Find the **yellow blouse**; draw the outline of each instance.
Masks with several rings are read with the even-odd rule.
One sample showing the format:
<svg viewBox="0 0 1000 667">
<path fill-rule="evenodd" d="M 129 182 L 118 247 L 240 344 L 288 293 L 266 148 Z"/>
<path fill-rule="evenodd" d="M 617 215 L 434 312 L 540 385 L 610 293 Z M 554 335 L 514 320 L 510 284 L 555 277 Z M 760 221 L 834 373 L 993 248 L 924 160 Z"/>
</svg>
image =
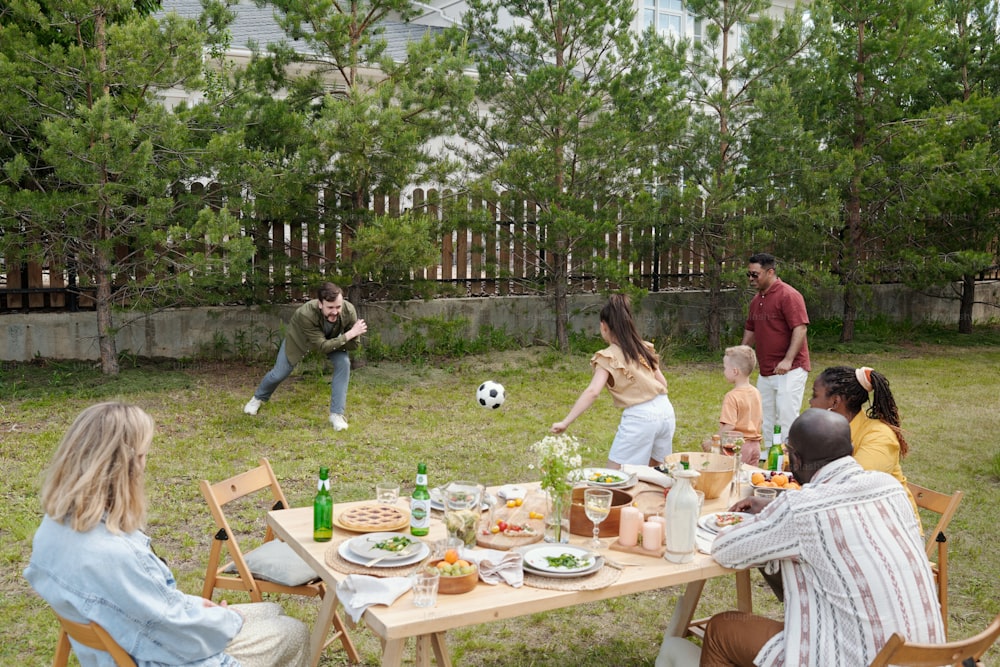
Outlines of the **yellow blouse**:
<svg viewBox="0 0 1000 667">
<path fill-rule="evenodd" d="M 864 469 L 876 470 L 888 473 L 898 480 L 904 487 L 919 521 L 919 515 L 916 503 L 906 483 L 906 478 L 902 471 L 900 463 L 900 446 L 897 436 L 890 426 L 880 420 L 871 419 L 862 409 L 850 422 L 851 437 L 854 448 L 853 456 Z"/>
</svg>

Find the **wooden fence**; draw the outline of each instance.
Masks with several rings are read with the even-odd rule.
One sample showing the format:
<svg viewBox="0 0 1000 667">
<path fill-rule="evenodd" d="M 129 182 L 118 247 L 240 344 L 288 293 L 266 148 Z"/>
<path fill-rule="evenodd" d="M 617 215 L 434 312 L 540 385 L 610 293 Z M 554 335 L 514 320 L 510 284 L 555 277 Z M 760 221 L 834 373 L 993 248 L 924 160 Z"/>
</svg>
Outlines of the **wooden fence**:
<svg viewBox="0 0 1000 667">
<path fill-rule="evenodd" d="M 542 248 L 544 229 L 537 224 L 537 209 L 532 203 L 503 195 L 492 201 L 461 199 L 446 191 L 416 189 L 405 195 L 374 196 L 370 209 L 377 214 L 399 215 L 407 209 L 428 214 L 440 220 L 447 215 L 459 216 L 475 211 L 493 224 L 470 226 L 456 225 L 439 239 L 439 262 L 410 273 L 413 280 L 437 284 L 438 296 L 503 296 L 541 293 L 546 270 Z M 241 280 L 255 284 L 243 292 L 256 303 L 305 299 L 318 276 L 335 276 L 352 251 L 352 224 L 333 214 L 334 222 L 263 222 L 248 219 L 243 232 L 254 239 L 256 253 Z M 704 253 L 689 239 L 674 237 L 655 223 L 622 222 L 605 237 L 604 247 L 589 258 L 570 255 L 568 288 L 571 292 L 592 291 L 617 285 L 601 283 L 585 270 L 594 257 L 625 267 L 629 282 L 653 292 L 704 287 Z M 70 258 L 58 265 L 32 262 L 22 265 L 0 258 L 0 312 L 93 309 L 93 289 L 70 269 Z M 390 297 L 384 286 L 369 283 L 362 286 L 366 300 Z M 980 278 L 998 279 L 1000 271 L 995 267 Z M 745 258 L 736 256 L 733 268 L 739 269 Z"/>
</svg>

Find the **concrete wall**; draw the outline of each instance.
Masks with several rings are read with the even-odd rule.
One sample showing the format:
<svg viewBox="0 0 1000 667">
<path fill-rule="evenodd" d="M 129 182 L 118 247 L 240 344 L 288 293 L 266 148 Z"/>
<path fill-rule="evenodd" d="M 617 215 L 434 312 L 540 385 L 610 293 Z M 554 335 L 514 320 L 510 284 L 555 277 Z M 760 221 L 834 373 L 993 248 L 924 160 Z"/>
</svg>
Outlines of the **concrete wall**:
<svg viewBox="0 0 1000 667">
<path fill-rule="evenodd" d="M 114 322 L 120 329 L 117 340 L 118 351 L 146 357 L 189 358 L 212 353 L 225 354 L 240 350 L 269 357 L 276 348 L 284 324 L 297 304 L 268 308 L 218 307 L 176 309 L 145 315 L 117 313 Z M 406 337 L 406 324 L 423 318 L 466 319 L 468 335 L 474 335 L 487 324 L 530 341 L 550 342 L 554 337 L 555 323 L 550 300 L 542 297 L 493 297 L 369 303 L 358 310 L 385 344 L 397 345 Z M 5 314 L 0 319 L 0 361 L 27 361 L 33 358 L 99 360 L 96 314 L 92 312 L 60 313 Z M 894 320 L 954 324 L 958 317 L 957 290 L 950 288 L 919 294 L 901 286 L 877 286 L 859 314 L 863 319 L 879 312 Z M 647 339 L 701 331 L 707 307 L 706 294 L 697 290 L 650 294 L 635 308 L 640 330 Z M 570 298 L 570 325 L 573 330 L 598 334 L 598 313 L 606 298 L 600 295 L 578 295 Z M 973 321 L 983 323 L 1000 319 L 1000 281 L 979 283 Z M 724 295 L 723 321 L 730 330 L 741 331 L 748 295 L 744 290 L 731 290 Z M 838 296 L 823 298 L 808 299 L 810 317 L 815 320 L 840 317 L 842 303 Z"/>
</svg>

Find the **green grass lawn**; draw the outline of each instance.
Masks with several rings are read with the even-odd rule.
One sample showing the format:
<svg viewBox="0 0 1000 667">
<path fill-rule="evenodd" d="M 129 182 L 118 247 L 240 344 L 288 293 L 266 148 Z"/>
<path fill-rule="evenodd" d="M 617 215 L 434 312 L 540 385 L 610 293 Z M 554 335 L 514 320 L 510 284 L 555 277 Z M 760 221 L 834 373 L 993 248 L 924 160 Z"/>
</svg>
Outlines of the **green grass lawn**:
<svg viewBox="0 0 1000 667">
<path fill-rule="evenodd" d="M 319 465 L 330 465 L 334 502 L 370 498 L 376 481 L 396 478 L 408 493 L 419 461 L 427 462 L 432 486 L 470 477 L 488 485 L 533 479 L 528 446 L 545 435 L 552 422 L 562 418 L 591 376 L 586 352 L 565 355 L 540 347 L 437 362 L 369 364 L 353 374 L 347 415 L 351 429 L 335 434 L 326 420 L 330 384 L 318 364 L 308 364 L 283 385 L 255 419 L 240 412 L 266 368 L 214 363 L 128 368 L 117 378 L 104 378 L 89 364 L 57 363 L 7 366 L 0 376 L 0 472 L 4 478 L 0 544 L 0 665 L 50 665 L 56 634 L 55 619 L 22 578 L 40 513 L 37 497 L 42 471 L 66 428 L 83 407 L 100 400 L 121 399 L 139 404 L 154 416 L 159 428 L 148 462 L 149 533 L 159 554 L 168 559 L 184 591 L 199 593 L 214 525 L 198 490 L 199 479 L 222 479 L 268 456 L 293 506 L 310 502 Z M 903 469 L 912 481 L 942 491 L 962 489 L 967 493 L 950 530 L 950 635 L 956 639 L 979 632 L 1000 609 L 1000 550 L 996 549 L 996 518 L 1000 492 L 1000 343 L 968 347 L 920 344 L 880 345 L 864 354 L 815 345 L 813 377 L 826 365 L 871 365 L 889 377 L 912 449 Z M 483 666 L 536 665 L 651 666 L 679 589 L 666 589 L 448 633 L 455 664 Z M 678 361 L 676 354 L 664 363 L 678 422 L 675 450 L 693 450 L 714 429 L 725 385 L 719 361 Z M 585 443 L 585 464 L 601 465 L 605 460 L 620 414 L 606 395 L 569 429 Z M 731 577 L 709 582 L 699 612 L 704 615 L 733 607 L 735 600 Z M 508 400 L 500 410 L 490 412 L 474 405 L 474 389 L 486 378 L 505 384 Z M 373 635 L 360 627 L 353 633 L 366 664 L 377 665 L 381 649 Z M 755 605 L 759 611 L 780 617 L 781 610 L 755 572 Z M 311 623 L 317 602 L 287 602 L 290 612 Z M 345 665 L 343 653 L 329 649 L 322 665 Z M 988 654 L 988 664 L 1000 663 L 1000 648 Z"/>
</svg>

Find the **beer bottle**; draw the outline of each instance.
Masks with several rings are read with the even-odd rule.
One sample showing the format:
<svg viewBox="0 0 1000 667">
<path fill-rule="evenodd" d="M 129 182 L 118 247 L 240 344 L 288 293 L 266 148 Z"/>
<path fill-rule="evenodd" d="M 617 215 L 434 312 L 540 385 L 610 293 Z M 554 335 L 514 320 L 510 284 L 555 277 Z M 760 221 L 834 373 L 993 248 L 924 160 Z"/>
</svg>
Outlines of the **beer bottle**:
<svg viewBox="0 0 1000 667">
<path fill-rule="evenodd" d="M 411 510 L 410 531 L 413 536 L 425 536 L 429 533 L 430 511 L 430 496 L 427 483 L 427 469 L 425 463 L 418 463 L 418 468 L 414 490 L 411 496 Z"/>
<path fill-rule="evenodd" d="M 331 540 L 332 534 L 333 501 L 330 493 L 329 468 L 324 466 L 320 468 L 317 493 L 314 500 L 314 540 L 318 542 L 326 542 Z"/>
<path fill-rule="evenodd" d="M 772 443 L 768 451 L 767 460 L 767 469 L 771 471 L 778 471 L 783 470 L 783 462 L 784 456 L 782 442 L 781 426 L 776 424 L 774 428 L 774 435 Z"/>
</svg>

